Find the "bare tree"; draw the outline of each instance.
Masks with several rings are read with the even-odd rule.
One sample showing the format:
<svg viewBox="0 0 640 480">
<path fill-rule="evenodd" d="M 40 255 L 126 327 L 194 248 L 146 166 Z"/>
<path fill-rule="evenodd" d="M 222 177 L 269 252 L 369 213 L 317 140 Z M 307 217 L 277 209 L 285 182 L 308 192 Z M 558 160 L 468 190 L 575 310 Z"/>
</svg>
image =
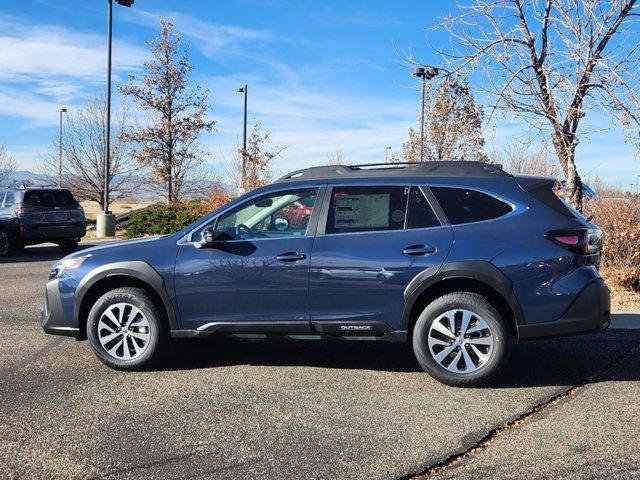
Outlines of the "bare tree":
<svg viewBox="0 0 640 480">
<path fill-rule="evenodd" d="M 575 160 L 582 119 L 592 110 L 606 111 L 626 127 L 640 124 L 640 98 L 637 87 L 640 47 L 637 40 L 637 0 L 473 0 L 470 5 L 460 7 L 461 13 L 444 19 L 442 24 L 450 33 L 455 50 L 442 53 L 450 63 L 449 71 L 459 73 L 474 70 L 482 74 L 481 88 L 494 97 L 494 110 L 514 112 L 534 127 L 549 135 L 567 182 L 568 199 L 575 208 L 582 208 L 582 187 Z"/>
<path fill-rule="evenodd" d="M 95 97 L 83 107 L 69 113 L 66 119 L 62 144 L 62 186 L 69 189 L 78 199 L 96 201 L 104 210 L 104 181 L 105 121 L 106 103 L 104 95 Z M 123 133 L 129 128 L 130 120 L 128 110 L 124 108 L 112 116 L 112 126 L 113 138 L 110 144 L 109 198 L 113 200 L 124 198 L 140 187 L 141 176 L 134 179 L 131 175 L 138 172 L 138 164 L 131 158 L 129 146 L 123 139 Z M 58 184 L 58 139 L 55 144 L 45 156 L 42 169 L 51 184 Z"/>
<path fill-rule="evenodd" d="M 482 132 L 483 112 L 481 106 L 476 103 L 468 82 L 454 76 L 446 76 L 433 94 L 425 99 L 426 120 L 424 140 L 423 158 L 430 161 L 450 160 L 488 161 L 483 151 L 485 142 Z M 403 156 L 405 161 L 412 162 L 420 162 L 420 137 L 412 127 L 409 131 L 409 138 L 403 147 Z"/>
<path fill-rule="evenodd" d="M 186 51 L 181 51 L 181 37 L 173 32 L 173 25 L 171 21 L 161 20 L 161 30 L 159 36 L 146 43 L 152 48 L 153 60 L 145 63 L 146 72 L 139 80 L 132 75 L 128 84 L 119 87 L 122 94 L 131 99 L 149 113 L 149 123 L 144 126 L 139 126 L 124 134 L 124 138 L 132 142 L 134 146 L 133 157 L 144 166 L 150 166 L 154 175 L 154 182 L 164 190 L 164 196 L 167 203 L 178 200 L 188 192 L 188 186 L 197 185 L 194 173 L 198 172 L 203 160 L 197 142 L 199 134 L 204 131 L 211 131 L 215 122 L 205 119 L 208 108 L 206 101 L 208 94 L 197 87 L 193 91 L 188 90 L 188 75 L 193 69 Z"/>
<path fill-rule="evenodd" d="M 494 151 L 490 156 L 493 163 L 499 163 L 504 165 L 506 170 L 512 174 L 522 174 L 535 175 L 547 177 L 557 177 L 560 173 L 558 164 L 554 159 L 550 158 L 547 149 L 544 145 L 540 145 L 539 148 L 532 149 L 530 145 L 515 142 L 508 145 L 504 152 Z"/>
<path fill-rule="evenodd" d="M 344 154 L 342 150 L 336 150 L 336 151 L 328 154 L 325 163 L 325 165 L 331 166 L 332 165 L 344 165 L 345 161 Z"/>
<path fill-rule="evenodd" d="M 9 156 L 4 145 L 0 145 L 0 184 L 6 181 L 16 169 L 16 164 L 14 159 Z"/>
<path fill-rule="evenodd" d="M 234 182 L 241 193 L 246 192 L 264 185 L 270 182 L 270 164 L 273 159 L 281 155 L 285 148 L 269 146 L 268 142 L 270 137 L 270 132 L 261 133 L 262 123 L 255 122 L 250 136 L 247 143 L 247 148 L 245 152 L 238 148 L 238 154 L 232 174 Z M 243 176 L 243 153 L 245 157 L 245 171 Z"/>
</svg>

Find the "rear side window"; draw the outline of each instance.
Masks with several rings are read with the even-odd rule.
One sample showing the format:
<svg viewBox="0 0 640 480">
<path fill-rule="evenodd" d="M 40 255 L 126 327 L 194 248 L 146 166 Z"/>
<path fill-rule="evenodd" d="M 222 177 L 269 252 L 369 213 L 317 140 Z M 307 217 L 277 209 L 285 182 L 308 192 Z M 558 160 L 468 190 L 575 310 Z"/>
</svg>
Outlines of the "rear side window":
<svg viewBox="0 0 640 480">
<path fill-rule="evenodd" d="M 412 187 L 409 196 L 409 200 L 406 229 L 425 228 L 439 226 L 440 223 L 420 188 L 416 187 Z"/>
<path fill-rule="evenodd" d="M 73 208 L 77 207 L 78 203 L 70 192 L 66 190 L 33 190 L 25 193 L 24 199 L 24 203 L 31 206 L 50 208 L 58 207 L 63 208 Z"/>
<path fill-rule="evenodd" d="M 512 211 L 512 207 L 504 202 L 484 193 L 468 189 L 445 187 L 431 187 L 431 190 L 445 213 L 447 217 L 452 224 L 461 224 L 493 219 L 503 216 Z"/>
<path fill-rule="evenodd" d="M 410 188 L 401 186 L 364 186 L 360 187 L 333 187 L 331 202 L 327 220 L 326 233 L 330 234 L 335 233 L 400 230 L 404 228 L 407 203 Z"/>
</svg>

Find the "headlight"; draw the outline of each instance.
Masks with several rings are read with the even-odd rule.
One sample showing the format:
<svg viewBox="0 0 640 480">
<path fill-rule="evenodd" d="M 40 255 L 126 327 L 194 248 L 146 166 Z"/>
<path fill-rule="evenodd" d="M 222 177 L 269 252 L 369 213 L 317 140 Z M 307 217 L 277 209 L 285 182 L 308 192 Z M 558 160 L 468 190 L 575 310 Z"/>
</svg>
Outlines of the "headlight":
<svg viewBox="0 0 640 480">
<path fill-rule="evenodd" d="M 92 255 L 86 255 L 65 259 L 64 259 L 57 263 L 53 266 L 48 279 L 60 278 L 64 273 L 68 271 L 76 268 L 83 264 L 85 260 Z"/>
</svg>

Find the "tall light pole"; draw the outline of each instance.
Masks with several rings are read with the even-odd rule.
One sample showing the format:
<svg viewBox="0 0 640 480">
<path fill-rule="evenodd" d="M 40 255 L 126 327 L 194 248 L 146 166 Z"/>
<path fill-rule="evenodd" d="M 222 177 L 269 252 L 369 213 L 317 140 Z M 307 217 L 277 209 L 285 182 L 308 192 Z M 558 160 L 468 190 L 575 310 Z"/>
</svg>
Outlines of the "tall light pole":
<svg viewBox="0 0 640 480">
<path fill-rule="evenodd" d="M 434 67 L 416 67 L 413 71 L 413 75 L 421 79 L 422 94 L 421 97 L 421 109 L 420 132 L 420 162 L 424 162 L 424 133 L 425 111 L 426 82 L 438 75 L 438 69 Z"/>
<path fill-rule="evenodd" d="M 67 108 L 61 108 L 59 111 L 59 167 L 59 172 L 58 187 L 62 187 L 62 127 L 63 113 L 67 112 Z"/>
<path fill-rule="evenodd" d="M 388 145 L 385 150 L 385 162 L 388 163 L 389 157 L 389 153 L 391 149 L 390 145 L 389 147 Z"/>
<path fill-rule="evenodd" d="M 242 87 L 238 88 L 238 93 L 244 93 L 244 108 L 243 139 L 242 162 L 242 166 L 241 179 L 242 185 L 244 188 L 246 173 L 246 160 L 247 138 L 247 128 L 248 100 L 247 101 L 248 93 L 248 85 L 246 84 Z"/>
<path fill-rule="evenodd" d="M 103 182 L 103 187 L 104 191 L 103 195 L 104 209 L 97 217 L 96 236 L 115 236 L 115 217 L 109 212 L 109 187 L 110 165 L 110 153 L 111 127 L 110 123 L 111 115 L 111 82 L 112 60 L 112 24 L 113 0 L 108 0 L 107 33 L 108 37 L 107 54 L 107 80 L 106 97 L 105 130 L 105 144 Z M 127 7 L 131 7 L 135 0 L 116 0 L 117 4 Z"/>
</svg>

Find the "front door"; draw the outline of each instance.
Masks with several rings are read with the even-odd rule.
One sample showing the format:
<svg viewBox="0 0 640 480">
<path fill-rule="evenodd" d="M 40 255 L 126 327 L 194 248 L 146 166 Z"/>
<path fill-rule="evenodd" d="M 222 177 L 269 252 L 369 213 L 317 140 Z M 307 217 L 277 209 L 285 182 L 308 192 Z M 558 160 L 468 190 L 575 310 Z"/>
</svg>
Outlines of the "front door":
<svg viewBox="0 0 640 480">
<path fill-rule="evenodd" d="M 215 247 L 196 249 L 195 244 L 200 238 L 201 230 L 193 235 L 192 242 L 181 245 L 176 261 L 175 274 L 175 290 L 183 328 L 254 332 L 277 332 L 278 326 L 283 331 L 303 332 L 309 330 L 308 287 L 308 269 L 314 233 L 310 231 L 318 189 L 297 189 L 272 193 L 253 198 L 222 214 L 210 224 L 215 226 Z"/>
<path fill-rule="evenodd" d="M 449 225 L 441 225 L 421 189 L 415 186 L 377 185 L 373 186 L 341 186 L 332 188 L 326 220 L 322 220 L 314 243 L 310 267 L 310 298 L 311 320 L 317 330 L 339 333 L 373 333 L 379 330 L 398 329 L 404 306 L 404 292 L 411 280 L 421 273 L 427 276 L 436 272 L 448 254 L 453 241 L 452 230 Z"/>
</svg>

